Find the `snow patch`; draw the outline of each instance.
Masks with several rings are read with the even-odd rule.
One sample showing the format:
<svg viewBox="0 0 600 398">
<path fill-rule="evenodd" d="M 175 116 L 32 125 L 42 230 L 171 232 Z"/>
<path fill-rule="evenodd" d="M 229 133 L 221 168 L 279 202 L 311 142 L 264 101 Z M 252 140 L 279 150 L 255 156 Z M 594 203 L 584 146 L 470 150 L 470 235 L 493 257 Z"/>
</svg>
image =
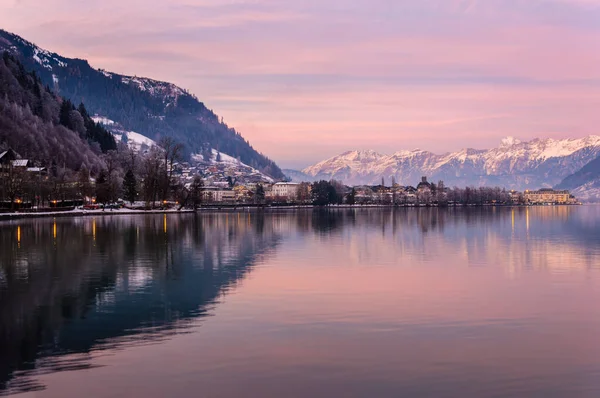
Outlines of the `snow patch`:
<svg viewBox="0 0 600 398">
<path fill-rule="evenodd" d="M 136 132 L 130 131 L 124 133 L 127 135 L 128 144 L 131 146 L 132 144 L 140 148 L 144 146 L 150 147 L 154 146 L 158 146 L 158 144 L 153 140 L 143 135 Z"/>
<path fill-rule="evenodd" d="M 96 123 L 99 123 L 106 126 L 110 126 L 115 125 L 115 122 L 114 121 L 102 116 L 97 116 L 97 115 L 90 118 Z"/>
<path fill-rule="evenodd" d="M 98 69 L 98 71 L 104 75 L 104 76 L 112 79 L 113 75 L 111 73 L 107 72 L 106 71 L 102 69 Z"/>
<path fill-rule="evenodd" d="M 33 47 L 33 54 L 32 58 L 38 63 L 48 70 L 52 71 L 52 67 L 50 64 L 48 57 L 50 55 L 48 52 L 37 47 Z"/>
</svg>

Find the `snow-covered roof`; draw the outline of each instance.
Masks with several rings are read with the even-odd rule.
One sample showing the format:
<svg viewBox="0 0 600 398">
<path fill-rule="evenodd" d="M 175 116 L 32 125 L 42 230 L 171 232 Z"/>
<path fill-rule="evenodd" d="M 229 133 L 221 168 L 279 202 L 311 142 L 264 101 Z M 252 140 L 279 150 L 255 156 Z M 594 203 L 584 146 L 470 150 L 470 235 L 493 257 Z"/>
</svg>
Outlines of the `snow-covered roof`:
<svg viewBox="0 0 600 398">
<path fill-rule="evenodd" d="M 30 160 L 24 159 L 18 159 L 12 161 L 13 167 L 25 167 L 28 165 L 29 161 Z"/>
</svg>

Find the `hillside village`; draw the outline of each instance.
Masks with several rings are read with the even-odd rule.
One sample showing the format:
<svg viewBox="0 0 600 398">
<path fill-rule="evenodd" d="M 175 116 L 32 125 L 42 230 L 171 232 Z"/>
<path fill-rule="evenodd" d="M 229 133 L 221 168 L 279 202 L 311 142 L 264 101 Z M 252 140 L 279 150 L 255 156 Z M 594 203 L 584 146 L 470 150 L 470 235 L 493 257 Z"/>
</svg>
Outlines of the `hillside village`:
<svg viewBox="0 0 600 398">
<path fill-rule="evenodd" d="M 13 149 L 0 152 L 0 208 L 7 210 L 19 210 L 51 208 L 55 209 L 82 206 L 90 208 L 108 207 L 151 208 L 218 206 L 258 205 L 281 206 L 300 205 L 409 206 L 511 205 L 578 204 L 577 199 L 567 191 L 557 191 L 550 189 L 520 192 L 484 187 L 448 188 L 443 181 L 432 183 L 424 176 L 416 186 L 401 186 L 392 179 L 388 185 L 383 178 L 380 185 L 347 186 L 338 181 L 301 182 L 275 181 L 239 161 L 212 149 L 205 158 L 200 155 L 193 156 L 191 162 L 183 161 L 173 162 L 171 170 L 167 169 L 167 162 L 159 166 L 169 177 L 166 191 L 155 191 L 149 196 L 144 179 L 129 184 L 127 174 L 122 180 L 111 183 L 105 175 L 103 182 L 89 175 L 59 180 L 58 172 L 20 157 Z"/>
</svg>

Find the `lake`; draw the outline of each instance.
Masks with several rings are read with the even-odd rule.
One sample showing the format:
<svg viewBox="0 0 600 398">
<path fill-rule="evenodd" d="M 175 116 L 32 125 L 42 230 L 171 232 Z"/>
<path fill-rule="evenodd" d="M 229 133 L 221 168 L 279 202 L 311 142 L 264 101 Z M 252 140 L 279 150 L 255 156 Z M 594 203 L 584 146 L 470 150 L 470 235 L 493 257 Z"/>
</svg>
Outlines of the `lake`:
<svg viewBox="0 0 600 398">
<path fill-rule="evenodd" d="M 573 207 L 417 209 L 352 209 L 92 217 L 14 220 L 0 223 L 0 394 L 27 397 L 472 397 L 600 397 L 600 206 Z"/>
</svg>

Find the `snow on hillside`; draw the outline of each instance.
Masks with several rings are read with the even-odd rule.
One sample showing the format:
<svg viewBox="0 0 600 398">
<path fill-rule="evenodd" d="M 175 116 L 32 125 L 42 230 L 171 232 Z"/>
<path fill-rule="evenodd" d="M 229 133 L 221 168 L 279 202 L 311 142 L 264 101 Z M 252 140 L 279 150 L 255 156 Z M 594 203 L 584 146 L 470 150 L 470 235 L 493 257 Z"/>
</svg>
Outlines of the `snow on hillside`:
<svg viewBox="0 0 600 398">
<path fill-rule="evenodd" d="M 158 146 L 158 144 L 153 140 L 143 135 L 133 131 L 125 131 L 114 121 L 103 116 L 96 115 L 91 118 L 95 122 L 111 128 L 111 132 L 117 141 L 120 142 L 126 141 L 129 147 L 137 151 L 143 151 L 148 149 L 153 146 Z"/>
<path fill-rule="evenodd" d="M 168 98 L 176 100 L 181 95 L 185 94 L 185 91 L 179 87 L 171 83 L 164 82 L 151 79 L 134 76 L 135 77 L 127 76 L 123 76 L 121 79 L 122 83 L 127 84 L 132 84 L 138 87 L 142 91 L 148 92 L 154 96 L 161 96 L 165 98 L 165 102 Z"/>
<path fill-rule="evenodd" d="M 99 116 L 94 116 L 90 118 L 96 123 L 99 123 L 105 126 L 110 126 L 115 125 L 115 122 L 105 117 Z"/>
<path fill-rule="evenodd" d="M 118 142 L 126 141 L 129 147 L 139 152 L 143 152 L 154 146 L 158 146 L 157 142 L 143 135 L 133 131 L 126 131 L 116 122 L 106 117 L 96 115 L 91 118 L 96 122 L 110 128 L 113 135 Z M 211 148 L 211 158 L 208 164 L 223 165 L 229 167 L 234 167 L 244 171 L 246 173 L 260 175 L 263 181 L 274 182 L 272 178 L 249 166 L 243 163 L 239 160 L 227 154 Z M 198 163 L 207 163 L 201 154 L 193 154 L 191 159 Z M 218 156 L 221 161 L 216 161 Z"/>
<path fill-rule="evenodd" d="M 69 66 L 62 57 L 55 53 L 45 50 L 26 40 L 18 36 L 11 34 L 9 34 L 14 41 L 20 43 L 20 44 L 30 48 L 32 52 L 32 56 L 33 60 L 49 71 L 53 71 L 53 67 L 56 66 L 63 68 Z M 16 46 L 11 46 L 7 49 L 16 53 L 18 50 Z"/>
<path fill-rule="evenodd" d="M 131 131 L 124 131 L 119 134 L 114 134 L 116 138 L 118 137 L 123 142 L 123 136 L 126 136 L 127 143 L 129 147 L 140 151 L 151 148 L 153 146 L 158 146 L 158 144 L 153 140 L 138 133 Z"/>
<path fill-rule="evenodd" d="M 270 177 L 264 174 L 250 166 L 231 156 L 222 152 L 220 152 L 215 149 L 211 149 L 211 158 L 208 162 L 211 164 L 219 165 L 228 165 L 236 167 L 241 169 L 245 169 L 248 173 L 257 174 L 261 175 L 264 180 L 272 183 L 274 180 Z M 207 162 L 201 154 L 192 154 L 192 160 L 199 163 L 203 163 Z M 220 161 L 216 161 L 218 157 L 220 157 Z"/>
<path fill-rule="evenodd" d="M 394 177 L 400 184 L 413 184 L 425 175 L 437 179 L 442 179 L 451 184 L 466 185 L 501 185 L 515 189 L 553 186 L 566 176 L 578 170 L 600 153 L 600 136 L 590 136 L 578 139 L 537 139 L 527 142 L 522 142 L 512 137 L 504 138 L 499 147 L 487 150 L 465 149 L 459 151 L 440 155 L 421 150 L 399 151 L 391 155 L 380 154 L 374 151 L 349 151 L 302 170 L 303 173 L 318 179 L 339 179 L 350 184 L 368 184 L 380 182 L 382 177 L 387 178 Z"/>
</svg>

